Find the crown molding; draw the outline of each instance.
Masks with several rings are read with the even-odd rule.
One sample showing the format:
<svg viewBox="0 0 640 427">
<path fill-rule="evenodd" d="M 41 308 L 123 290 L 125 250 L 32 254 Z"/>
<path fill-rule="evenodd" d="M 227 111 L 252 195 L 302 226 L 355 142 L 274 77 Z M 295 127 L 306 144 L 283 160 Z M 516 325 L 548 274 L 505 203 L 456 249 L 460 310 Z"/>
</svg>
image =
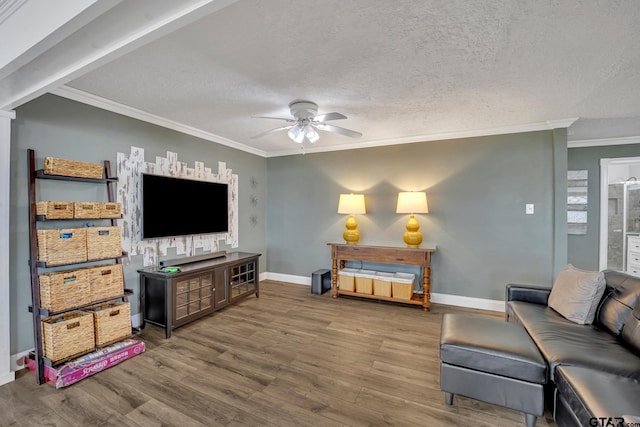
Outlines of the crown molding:
<svg viewBox="0 0 640 427">
<path fill-rule="evenodd" d="M 576 118 L 562 119 L 492 128 L 452 132 L 375 140 L 362 143 L 355 142 L 346 144 L 311 147 L 306 147 L 302 151 L 297 144 L 291 149 L 268 152 L 228 139 L 218 135 L 159 116 L 65 85 L 48 91 L 52 94 L 153 124 L 246 152 L 266 158 L 298 155 L 302 152 L 306 154 L 368 148 L 423 142 L 497 135 L 549 130 L 568 127 L 578 119 Z"/>
<path fill-rule="evenodd" d="M 570 126 L 578 119 L 577 117 L 532 123 L 465 131 L 448 132 L 435 134 L 420 135 L 407 137 L 383 139 L 359 143 L 355 142 L 337 145 L 310 147 L 305 147 L 303 152 L 306 154 L 377 147 L 433 141 L 487 136 L 531 132 L 549 130 L 560 128 L 565 128 Z M 276 157 L 292 155 L 297 155 L 302 152 L 298 145 L 296 147 L 289 150 L 276 151 L 267 153 L 267 157 Z"/>
<path fill-rule="evenodd" d="M 10 111 L 4 110 L 0 110 L 0 118 L 4 118 L 15 119 L 16 117 L 16 115 L 15 111 L 11 110 Z"/>
<path fill-rule="evenodd" d="M 242 151 L 266 158 L 267 152 L 237 142 L 212 133 L 208 132 L 159 116 L 83 91 L 64 85 L 50 91 L 50 93 L 69 99 L 139 120 L 150 123 L 179 132 L 216 143 Z"/>
<path fill-rule="evenodd" d="M 572 141 L 568 141 L 568 148 L 581 148 L 585 147 L 606 146 L 616 145 L 635 144 L 640 144 L 640 136 L 633 136 L 629 137 L 610 138 L 594 139 L 578 140 Z"/>
</svg>

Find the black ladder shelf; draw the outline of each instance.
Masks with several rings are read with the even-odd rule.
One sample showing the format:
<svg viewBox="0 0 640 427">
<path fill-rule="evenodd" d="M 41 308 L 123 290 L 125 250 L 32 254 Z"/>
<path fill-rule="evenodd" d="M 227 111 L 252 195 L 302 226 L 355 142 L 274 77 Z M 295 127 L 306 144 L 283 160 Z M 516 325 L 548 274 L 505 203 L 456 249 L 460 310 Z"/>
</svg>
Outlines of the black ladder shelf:
<svg viewBox="0 0 640 427">
<path fill-rule="evenodd" d="M 39 249 L 37 235 L 37 223 L 46 219 L 36 215 L 36 180 L 43 179 L 101 184 L 107 183 L 107 190 L 108 202 L 115 202 L 115 185 L 119 179 L 111 174 L 110 160 L 104 160 L 104 179 L 96 179 L 44 174 L 44 170 L 36 170 L 35 163 L 35 150 L 29 148 L 28 158 L 29 181 L 28 185 L 29 199 L 29 216 L 30 268 L 32 299 L 32 304 L 29 308 L 33 315 L 33 322 L 35 341 L 33 356 L 36 363 L 36 379 L 38 384 L 43 384 L 45 380 L 45 364 L 52 366 L 49 360 L 44 357 L 43 350 L 41 322 L 42 318 L 52 314 L 41 308 L 39 273 L 39 268 L 49 268 L 46 264 L 38 261 Z M 107 301 L 121 299 L 126 302 L 133 291 L 126 289 L 124 295 L 112 298 Z M 124 253 L 122 257 L 108 258 L 118 264 L 122 263 L 122 258 L 128 254 Z M 117 218 L 108 218 L 113 226 L 117 225 Z M 79 309 L 76 307 L 56 314 Z M 57 264 L 55 267 L 64 267 Z M 82 263 L 68 264 L 77 265 Z"/>
</svg>

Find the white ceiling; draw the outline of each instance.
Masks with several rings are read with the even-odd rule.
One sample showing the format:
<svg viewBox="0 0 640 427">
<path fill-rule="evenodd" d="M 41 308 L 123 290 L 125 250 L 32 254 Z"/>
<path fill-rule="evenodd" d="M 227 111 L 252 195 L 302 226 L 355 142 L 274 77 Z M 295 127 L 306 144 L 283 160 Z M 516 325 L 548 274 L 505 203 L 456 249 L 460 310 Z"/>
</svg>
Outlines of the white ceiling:
<svg viewBox="0 0 640 427">
<path fill-rule="evenodd" d="M 478 1 L 370 0 L 243 0 L 218 2 L 218 6 L 173 27 L 78 70 L 48 86 L 48 90 L 71 97 L 96 99 L 118 112 L 127 109 L 173 123 L 266 156 L 299 152 L 299 147 L 281 131 L 256 140 L 250 137 L 281 124 L 252 116 L 289 116 L 288 103 L 297 98 L 310 99 L 318 104 L 320 113 L 338 111 L 349 117 L 334 124 L 362 132 L 364 137 L 357 140 L 321 131 L 317 149 L 323 150 L 553 127 L 569 125 L 568 118 L 580 118 L 569 130 L 570 139 L 640 136 L 640 2 L 495 0 Z M 148 2 L 146 18 L 151 21 L 153 2 Z M 112 15 L 125 6 L 126 1 L 112 7 Z M 105 13 L 95 21 L 109 22 Z M 167 8 L 167 0 L 156 3 Z M 91 22 L 83 30 L 90 34 Z"/>
</svg>

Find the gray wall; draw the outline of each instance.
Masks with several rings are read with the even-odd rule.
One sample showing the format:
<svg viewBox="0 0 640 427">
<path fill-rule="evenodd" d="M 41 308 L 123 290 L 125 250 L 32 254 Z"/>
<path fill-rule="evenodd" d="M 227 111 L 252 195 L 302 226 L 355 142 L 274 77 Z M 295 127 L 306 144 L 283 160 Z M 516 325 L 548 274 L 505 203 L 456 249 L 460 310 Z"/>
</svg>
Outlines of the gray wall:
<svg viewBox="0 0 640 427">
<path fill-rule="evenodd" d="M 582 269 L 599 270 L 600 196 L 600 158 L 640 157 L 640 144 L 628 144 L 626 145 L 574 148 L 568 149 L 568 170 L 588 170 L 588 180 L 587 235 L 569 235 L 568 240 L 568 262 Z"/>
<path fill-rule="evenodd" d="M 117 152 L 129 153 L 131 145 L 144 148 L 146 161 L 155 161 L 156 156 L 166 156 L 167 151 L 178 152 L 178 159 L 192 167 L 197 159 L 216 170 L 218 161 L 224 161 L 239 178 L 239 249 L 223 247 L 221 249 L 263 253 L 261 270 L 265 272 L 266 256 L 265 207 L 266 203 L 266 159 L 237 150 L 51 95 L 46 95 L 17 108 L 17 117 L 12 124 L 11 167 L 10 269 L 11 327 L 11 354 L 33 348 L 32 319 L 26 308 L 31 302 L 29 269 L 27 263 L 29 258 L 27 172 L 27 148 L 36 149 L 37 168 L 42 168 L 44 156 L 58 157 L 94 162 L 111 161 L 114 175 Z M 39 180 L 37 184 L 38 200 L 106 200 L 106 187 L 75 183 Z M 138 277 L 136 270 L 142 267 L 140 256 L 135 256 L 125 270 L 126 286 L 137 291 Z M 133 314 L 138 312 L 136 297 L 131 299 Z M 251 194 L 257 195 L 257 207 L 250 203 Z M 254 213 L 258 219 L 256 226 L 251 224 L 250 217 Z M 252 188 L 251 177 L 256 177 L 257 187 Z M 194 201 L 194 208 L 203 207 L 200 201 Z"/>
<path fill-rule="evenodd" d="M 408 144 L 394 146 L 272 158 L 268 159 L 267 245 L 269 249 L 268 272 L 308 276 L 314 269 L 330 267 L 330 252 L 326 242 L 341 242 L 346 217 L 336 213 L 339 193 L 350 192 L 365 194 L 367 214 L 357 216 L 362 244 L 403 246 L 402 236 L 408 216 L 394 213 L 398 191 L 425 190 L 428 196 L 429 214 L 417 216 L 426 242 L 436 243 L 439 251 L 433 256 L 432 292 L 499 300 L 503 299 L 505 284 L 509 282 L 552 284 L 554 257 L 554 175 L 554 156 L 566 133 L 542 132 Z M 559 188 L 563 188 L 566 205 L 566 158 L 560 167 Z M 525 215 L 525 203 L 535 203 L 535 215 Z M 566 250 L 556 262 L 566 263 Z M 566 246 L 566 234 L 559 239 Z M 566 224 L 566 207 L 562 216 Z"/>
</svg>

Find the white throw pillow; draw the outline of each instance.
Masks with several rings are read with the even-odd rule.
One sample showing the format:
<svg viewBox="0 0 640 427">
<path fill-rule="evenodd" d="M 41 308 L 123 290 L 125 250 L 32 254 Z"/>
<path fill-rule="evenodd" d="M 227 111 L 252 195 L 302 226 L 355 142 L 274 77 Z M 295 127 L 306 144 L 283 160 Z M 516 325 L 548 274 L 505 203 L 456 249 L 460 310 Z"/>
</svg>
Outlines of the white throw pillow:
<svg viewBox="0 0 640 427">
<path fill-rule="evenodd" d="M 597 307 L 606 287 L 603 272 L 598 272 L 586 271 L 578 269 L 569 264 L 557 277 L 552 288 L 548 301 L 548 306 L 552 308 L 568 320 L 580 324 L 591 324 L 594 319 Z"/>
</svg>

